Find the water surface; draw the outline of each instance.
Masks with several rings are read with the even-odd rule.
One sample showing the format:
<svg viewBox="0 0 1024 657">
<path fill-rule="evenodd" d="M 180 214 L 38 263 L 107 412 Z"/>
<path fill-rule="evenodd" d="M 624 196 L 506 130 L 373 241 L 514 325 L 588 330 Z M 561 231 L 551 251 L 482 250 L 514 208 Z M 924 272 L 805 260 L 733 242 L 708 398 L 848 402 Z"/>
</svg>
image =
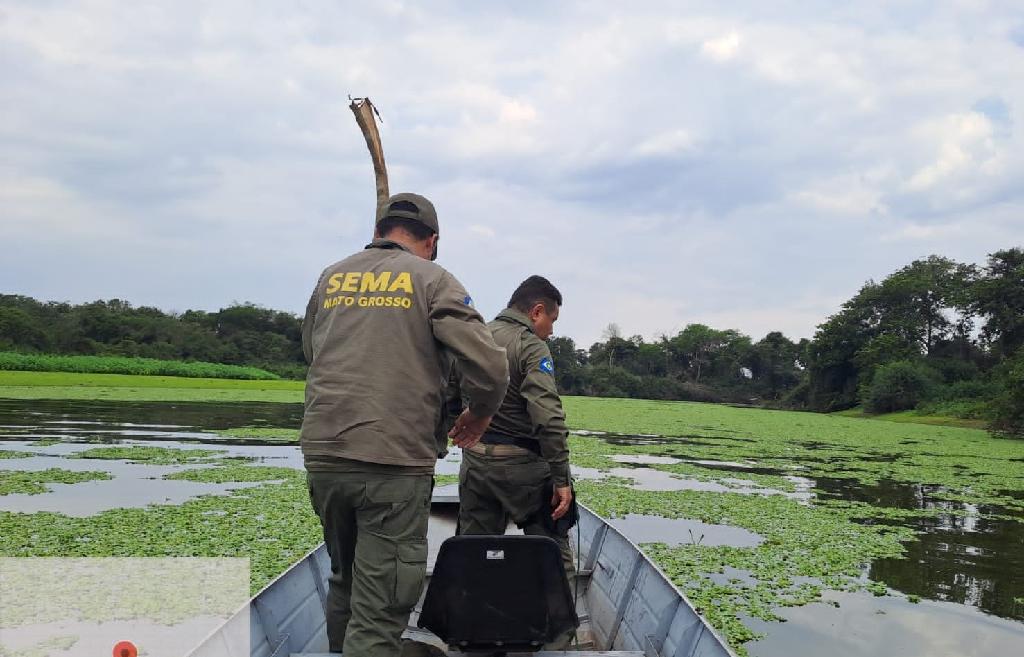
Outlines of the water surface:
<svg viewBox="0 0 1024 657">
<path fill-rule="evenodd" d="M 656 469 L 680 461 L 674 456 L 614 456 L 620 466 L 606 472 L 574 467 L 579 477 L 625 476 L 644 490 L 692 490 L 753 494 L 786 494 L 810 505 L 835 500 L 863 501 L 873 506 L 938 512 L 932 517 L 900 521 L 919 532 L 902 559 L 879 559 L 865 567 L 864 577 L 885 583 L 898 594 L 879 598 L 866 593 L 825 593 L 841 607 L 817 603 L 781 611 L 787 624 L 749 622 L 769 636 L 746 646 L 755 657 L 794 656 L 865 657 L 869 655 L 1004 655 L 1024 653 L 1024 605 L 1014 600 L 1024 597 L 1024 518 L 1000 508 L 942 499 L 942 487 L 887 481 L 866 485 L 850 479 L 807 477 L 798 463 L 717 460 L 684 459 L 712 475 L 698 480 Z M 215 484 L 162 480 L 165 474 L 210 464 L 148 465 L 116 461 L 64 458 L 99 443 L 223 450 L 223 455 L 255 459 L 253 463 L 302 469 L 298 445 L 219 437 L 215 431 L 244 426 L 299 428 L 302 405 L 262 403 L 160 403 L 0 400 L 0 449 L 34 452 L 30 458 L 0 460 L 0 469 L 42 470 L 52 467 L 109 472 L 113 480 L 66 485 L 49 483 L 53 493 L 0 496 L 0 509 L 31 512 L 44 509 L 82 516 L 117 506 L 144 506 L 151 503 L 178 503 L 202 494 L 225 494 L 249 484 Z M 645 516 L 629 516 L 612 522 L 635 542 L 747 546 L 756 545 L 762 537 L 741 528 Z M 620 445 L 701 444 L 708 436 L 629 436 L 591 432 L 614 447 Z M 741 483 L 745 473 L 786 476 L 798 491 L 779 491 Z M 438 473 L 456 474 L 462 454 L 456 449 L 438 464 Z M 921 604 L 911 604 L 904 595 L 921 596 Z M 53 445 L 38 444 L 45 437 L 62 441 Z M 851 452 L 849 462 L 856 465 L 858 455 Z"/>
</svg>

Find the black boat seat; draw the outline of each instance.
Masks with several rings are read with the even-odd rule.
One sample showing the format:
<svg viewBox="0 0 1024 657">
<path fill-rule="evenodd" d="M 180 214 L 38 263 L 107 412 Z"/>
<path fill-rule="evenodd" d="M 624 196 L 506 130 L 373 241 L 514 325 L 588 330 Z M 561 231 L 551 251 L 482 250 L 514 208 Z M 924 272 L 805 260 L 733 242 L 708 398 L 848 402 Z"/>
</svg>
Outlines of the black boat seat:
<svg viewBox="0 0 1024 657">
<path fill-rule="evenodd" d="M 441 546 L 417 625 L 433 632 L 453 649 L 469 651 L 532 652 L 565 635 L 580 625 L 557 543 L 550 538 L 539 536 L 497 536 L 463 535 L 447 539 Z"/>
</svg>

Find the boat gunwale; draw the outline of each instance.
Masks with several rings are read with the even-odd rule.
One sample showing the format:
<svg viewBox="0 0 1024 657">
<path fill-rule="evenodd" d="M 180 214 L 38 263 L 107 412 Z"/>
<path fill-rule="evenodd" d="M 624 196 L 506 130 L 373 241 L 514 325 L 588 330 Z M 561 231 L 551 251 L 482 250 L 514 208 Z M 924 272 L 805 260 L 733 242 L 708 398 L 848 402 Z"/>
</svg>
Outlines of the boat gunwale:
<svg viewBox="0 0 1024 657">
<path fill-rule="evenodd" d="M 654 560 L 649 557 L 640 547 L 620 530 L 612 525 L 609 521 L 582 502 L 577 503 L 602 522 L 612 531 L 613 531 L 640 555 L 654 570 L 662 579 L 680 598 L 702 623 L 706 631 L 710 632 L 731 657 L 737 657 L 736 653 L 732 650 L 728 643 L 718 633 L 705 616 L 699 612 L 687 596 L 667 575 Z M 577 543 L 577 553 L 580 548 Z"/>
</svg>

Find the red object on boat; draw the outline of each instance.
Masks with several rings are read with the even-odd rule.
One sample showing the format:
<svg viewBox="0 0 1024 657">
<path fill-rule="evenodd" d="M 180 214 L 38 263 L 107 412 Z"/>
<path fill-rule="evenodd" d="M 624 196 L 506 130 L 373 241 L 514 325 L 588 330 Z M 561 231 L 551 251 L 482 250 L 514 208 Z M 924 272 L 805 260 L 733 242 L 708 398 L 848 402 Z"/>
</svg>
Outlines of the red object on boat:
<svg viewBox="0 0 1024 657">
<path fill-rule="evenodd" d="M 121 641 L 113 646 L 113 657 L 138 657 L 138 651 L 135 645 L 129 641 Z"/>
</svg>

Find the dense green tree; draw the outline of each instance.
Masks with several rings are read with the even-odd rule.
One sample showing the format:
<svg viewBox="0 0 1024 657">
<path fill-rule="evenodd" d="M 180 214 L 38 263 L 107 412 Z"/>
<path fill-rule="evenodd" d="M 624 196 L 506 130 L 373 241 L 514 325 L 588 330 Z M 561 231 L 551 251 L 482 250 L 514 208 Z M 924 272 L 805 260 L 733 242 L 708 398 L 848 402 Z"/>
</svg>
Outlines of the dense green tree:
<svg viewBox="0 0 1024 657">
<path fill-rule="evenodd" d="M 806 399 L 810 408 L 822 411 L 840 410 L 856 405 L 860 371 L 853 360 L 858 352 L 873 336 L 875 332 L 871 325 L 867 304 L 861 303 L 861 298 L 876 285 L 869 281 L 857 296 L 843 304 L 842 310 L 819 326 L 814 338 L 807 348 L 808 372 Z"/>
<path fill-rule="evenodd" d="M 678 362 L 694 382 L 699 383 L 702 376 L 711 365 L 715 355 L 727 343 L 728 339 L 724 332 L 714 329 L 703 324 L 689 324 L 673 338 L 669 340 L 672 351 L 675 355 Z"/>
<path fill-rule="evenodd" d="M 880 366 L 863 396 L 866 409 L 875 413 L 884 413 L 911 409 L 932 396 L 937 386 L 935 374 L 920 362 L 904 361 L 898 361 Z"/>
<path fill-rule="evenodd" d="M 753 357 L 753 348 L 751 338 L 733 329 L 728 329 L 719 332 L 720 340 L 718 346 L 710 354 L 709 380 L 723 386 L 741 386 L 749 382 L 753 375 L 751 366 Z"/>
<path fill-rule="evenodd" d="M 769 399 L 777 401 L 784 392 L 793 388 L 799 383 L 802 372 L 799 367 L 799 346 L 787 338 L 780 332 L 769 332 L 763 339 L 753 345 L 749 362 L 753 380 L 760 386 L 763 395 Z"/>
<path fill-rule="evenodd" d="M 232 306 L 216 312 L 187 311 L 179 317 L 151 307 L 134 307 L 123 299 L 102 300 L 75 306 L 61 303 L 41 303 L 31 298 L 13 295 L 0 295 L 0 348 L 27 351 L 44 351 L 62 354 L 106 354 L 176 360 L 191 360 L 254 365 L 292 375 L 301 375 L 304 363 L 301 351 L 301 320 L 293 315 L 246 304 Z"/>
<path fill-rule="evenodd" d="M 971 308 L 986 320 L 981 332 L 984 338 L 1001 357 L 1009 357 L 1024 345 L 1024 249 L 1012 248 L 990 254 L 982 275 L 972 287 Z"/>
<path fill-rule="evenodd" d="M 874 332 L 875 334 L 862 345 L 853 355 L 852 360 L 858 371 L 860 379 L 865 382 L 869 382 L 877 368 L 888 363 L 904 360 L 913 360 L 921 356 L 921 345 L 902 332 Z"/>
<path fill-rule="evenodd" d="M 853 406 L 859 402 L 858 390 L 868 390 L 877 369 L 888 363 L 915 359 L 937 352 L 946 352 L 950 344 L 959 344 L 963 350 L 963 340 L 969 340 L 972 324 L 971 289 L 977 276 L 976 268 L 937 256 L 931 256 L 899 269 L 880 283 L 869 282 L 835 314 L 819 327 L 807 353 L 808 384 L 807 397 L 809 405 L 816 410 L 837 410 Z"/>
<path fill-rule="evenodd" d="M 559 390 L 564 394 L 584 394 L 585 386 L 585 378 L 583 374 L 583 369 L 586 365 L 587 359 L 585 350 L 577 349 L 574 341 L 566 336 L 559 336 L 548 339 L 548 344 L 551 351 L 555 369 L 556 382 Z"/>
<path fill-rule="evenodd" d="M 49 341 L 46 334 L 36 324 L 32 316 L 19 307 L 13 306 L 8 307 L 0 306 L 0 349 L 9 350 L 18 347 L 26 348 L 30 350 L 43 351 L 49 347 Z"/>
<path fill-rule="evenodd" d="M 636 342 L 612 334 L 605 342 L 598 342 L 591 346 L 589 356 L 590 362 L 606 364 L 610 368 L 627 364 L 637 353 L 639 346 Z"/>
<path fill-rule="evenodd" d="M 643 389 L 643 381 L 641 377 L 634 374 L 621 367 L 610 366 L 602 364 L 594 366 L 589 374 L 587 394 L 609 397 L 640 397 Z"/>
<path fill-rule="evenodd" d="M 951 337 L 957 322 L 950 317 L 958 312 L 961 318 L 969 317 L 970 286 L 977 274 L 975 266 L 957 263 L 947 258 L 933 255 L 923 260 L 916 260 L 886 278 L 879 287 L 875 302 L 879 331 L 897 335 L 918 345 L 924 354 L 929 354 L 937 342 Z"/>
<path fill-rule="evenodd" d="M 666 355 L 660 345 L 653 343 L 646 343 L 641 340 L 633 359 L 633 366 L 632 370 L 637 374 L 656 377 L 664 377 L 668 372 L 668 365 Z"/>
<path fill-rule="evenodd" d="M 995 378 L 999 391 L 992 402 L 993 416 L 993 427 L 1002 435 L 1024 438 L 1024 347 L 1012 357 L 1007 359 L 996 368 Z"/>
</svg>

